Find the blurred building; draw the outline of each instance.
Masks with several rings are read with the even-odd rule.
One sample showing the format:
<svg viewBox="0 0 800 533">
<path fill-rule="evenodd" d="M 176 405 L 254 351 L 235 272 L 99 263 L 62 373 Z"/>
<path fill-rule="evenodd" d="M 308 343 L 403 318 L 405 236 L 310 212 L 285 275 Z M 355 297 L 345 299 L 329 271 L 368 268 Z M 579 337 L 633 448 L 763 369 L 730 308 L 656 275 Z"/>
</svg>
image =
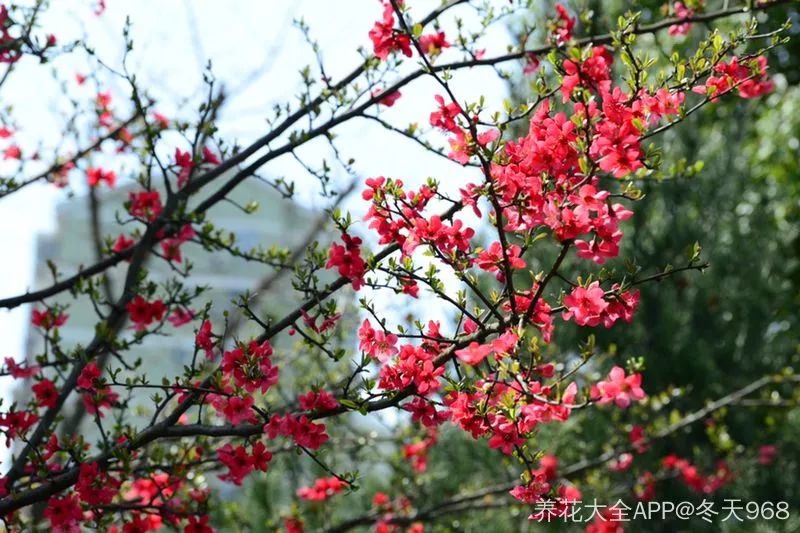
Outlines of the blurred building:
<svg viewBox="0 0 800 533">
<path fill-rule="evenodd" d="M 245 250 L 258 246 L 268 248 L 273 245 L 294 248 L 304 241 L 320 215 L 282 198 L 273 188 L 257 180 L 247 180 L 228 196 L 233 202 L 220 202 L 209 211 L 207 218 L 218 228 L 234 233 L 238 247 Z M 195 309 L 213 301 L 212 316 L 217 332 L 223 325 L 223 312 L 234 307 L 232 302 L 245 292 L 256 288 L 260 280 L 274 273 L 274 269 L 256 262 L 248 262 L 224 252 L 209 252 L 192 242 L 182 245 L 183 264 L 189 261 L 193 266 L 185 287 L 204 286 L 208 288 L 194 303 Z M 36 261 L 37 269 L 34 290 L 49 286 L 54 282 L 47 262 L 57 265 L 60 275 L 67 276 L 96 261 L 92 237 L 89 197 L 71 198 L 57 208 L 57 232 L 39 238 Z M 137 375 L 145 374 L 151 383 L 160 384 L 165 377 L 171 380 L 182 374 L 184 365 L 190 364 L 193 356 L 195 323 L 177 328 L 167 324 L 165 330 L 169 335 L 150 336 L 140 345 L 133 346 L 128 356 L 130 360 L 141 359 L 142 365 Z M 91 342 L 98 319 L 92 304 L 85 295 L 75 300 L 68 291 L 47 301 L 69 305 L 67 323 L 59 329 L 62 349 L 68 351 Z M 111 191 L 101 185 L 99 210 L 102 235 L 114 238 L 122 232 L 130 234 L 135 224 L 121 225 L 118 220 L 127 216 L 122 206 L 132 187 L 119 187 Z M 258 308 L 269 314 L 276 314 L 297 304 L 291 290 L 291 272 L 270 290 L 269 297 L 262 299 Z M 150 280 L 160 283 L 176 275 L 161 258 L 151 258 L 147 265 Z M 152 391 L 140 390 L 132 403 L 141 421 L 150 414 Z M 32 361 L 42 350 L 42 337 L 35 328 L 29 327 L 26 348 L 27 361 Z M 128 264 L 124 262 L 109 271 L 115 299 L 119 296 Z M 258 332 L 251 321 L 238 331 L 244 339 Z M 254 200 L 261 206 L 254 214 L 246 214 L 240 207 Z M 134 332 L 127 326 L 120 335 L 132 337 Z M 116 368 L 121 366 L 112 356 L 108 366 Z M 125 389 L 116 390 L 124 398 Z M 19 394 L 31 394 L 26 389 Z"/>
</svg>

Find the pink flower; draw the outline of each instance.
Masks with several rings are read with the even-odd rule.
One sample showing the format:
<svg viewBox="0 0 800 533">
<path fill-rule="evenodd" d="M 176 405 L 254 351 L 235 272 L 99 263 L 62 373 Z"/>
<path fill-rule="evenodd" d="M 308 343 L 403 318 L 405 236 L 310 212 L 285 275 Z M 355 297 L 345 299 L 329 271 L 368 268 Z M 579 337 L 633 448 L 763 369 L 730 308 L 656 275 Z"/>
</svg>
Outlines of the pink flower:
<svg viewBox="0 0 800 533">
<path fill-rule="evenodd" d="M 436 95 L 435 98 L 439 106 L 437 110 L 431 113 L 429 120 L 431 126 L 454 133 L 460 130 L 454 119 L 460 114 L 461 110 L 459 106 L 455 101 L 445 105 L 444 98 L 440 95 Z"/>
<path fill-rule="evenodd" d="M 455 355 L 462 361 L 467 364 L 474 366 L 482 362 L 487 356 L 493 352 L 492 344 L 480 344 L 474 340 L 467 347 L 455 351 Z"/>
<path fill-rule="evenodd" d="M 190 309 L 179 308 L 177 308 L 169 315 L 168 320 L 174 327 L 179 327 L 186 324 L 191 322 L 194 318 L 194 312 Z"/>
<path fill-rule="evenodd" d="M 368 320 L 365 319 L 358 331 L 360 342 L 360 350 L 381 362 L 385 363 L 392 357 L 398 353 L 399 349 L 395 346 L 398 340 L 397 336 L 393 334 L 387 334 L 382 331 L 378 331 L 374 330 Z"/>
<path fill-rule="evenodd" d="M 735 86 L 738 90 L 740 97 L 745 98 L 754 98 L 770 92 L 774 89 L 774 83 L 767 76 L 767 59 L 763 55 L 752 59 L 745 64 L 739 64 L 739 57 L 734 57 L 727 63 L 718 63 L 713 70 L 719 75 L 710 76 L 705 83 L 692 88 L 693 92 L 711 96 L 711 101 L 716 101 L 718 96 L 729 91 Z M 751 72 L 751 68 L 757 70 L 755 75 Z"/>
<path fill-rule="evenodd" d="M 598 383 L 591 396 L 599 398 L 597 403 L 603 405 L 613 402 L 619 407 L 624 409 L 630 405 L 632 401 L 640 401 L 646 398 L 645 393 L 641 387 L 641 374 L 638 373 L 626 376 L 624 370 L 618 366 L 614 366 L 610 372 L 607 379 Z"/>
<path fill-rule="evenodd" d="M 758 460 L 759 464 L 764 465 L 768 465 L 772 463 L 777 456 L 777 447 L 773 445 L 761 445 L 758 450 Z"/>
<path fill-rule="evenodd" d="M 25 379 L 34 376 L 41 368 L 37 365 L 19 365 L 12 357 L 5 357 L 4 361 L 6 365 L 8 373 L 15 379 Z"/>
<path fill-rule="evenodd" d="M 603 314 L 609 305 L 604 298 L 604 292 L 597 280 L 586 287 L 576 287 L 571 294 L 564 298 L 564 304 L 568 309 L 561 314 L 564 320 L 574 319 L 575 323 L 582 326 L 589 326 L 593 327 L 599 325 L 603 318 Z"/>
<path fill-rule="evenodd" d="M 692 17 L 694 15 L 694 11 L 690 9 L 681 1 L 676 1 L 673 5 L 673 9 L 675 17 L 681 19 Z M 667 29 L 670 36 L 683 35 L 687 35 L 691 27 L 691 22 L 683 22 L 679 24 L 672 25 Z"/>
<path fill-rule="evenodd" d="M 573 17 L 570 17 L 565 7 L 558 2 L 555 7 L 558 17 L 557 21 L 555 21 L 553 29 L 558 44 L 562 44 L 571 39 L 573 30 L 577 20 Z"/>
<path fill-rule="evenodd" d="M 476 263 L 478 267 L 488 272 L 497 272 L 496 277 L 500 282 L 505 282 L 505 273 L 503 265 L 506 256 L 508 259 L 508 265 L 510 269 L 520 269 L 525 268 L 526 264 L 524 260 L 520 257 L 521 253 L 521 247 L 517 245 L 509 245 L 504 254 L 502 245 L 499 241 L 495 241 L 488 248 L 479 253 Z"/>
</svg>

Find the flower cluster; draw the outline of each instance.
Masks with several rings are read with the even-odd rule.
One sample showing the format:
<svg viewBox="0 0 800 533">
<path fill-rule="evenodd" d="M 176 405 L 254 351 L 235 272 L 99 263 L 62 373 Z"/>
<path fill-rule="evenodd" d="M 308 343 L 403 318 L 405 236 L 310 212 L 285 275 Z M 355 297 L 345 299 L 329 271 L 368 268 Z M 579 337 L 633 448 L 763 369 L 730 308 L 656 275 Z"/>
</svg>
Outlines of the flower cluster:
<svg viewBox="0 0 800 533">
<path fill-rule="evenodd" d="M 444 367 L 434 365 L 435 352 L 428 348 L 407 344 L 400 347 L 399 352 L 394 360 L 381 368 L 379 386 L 385 390 L 400 390 L 413 385 L 418 393 L 424 395 L 439 389 L 440 383 L 438 378 L 444 374 Z"/>
<path fill-rule="evenodd" d="M 576 287 L 569 295 L 565 296 L 563 303 L 566 309 L 562 314 L 564 320 L 572 319 L 577 325 L 595 327 L 602 323 L 605 327 L 609 328 L 620 318 L 629 323 L 639 303 L 639 291 L 627 291 L 617 294 L 620 285 L 616 284 L 612 287 L 611 294 L 607 295 L 597 280 L 584 287 Z"/>
<path fill-rule="evenodd" d="M 48 309 L 41 310 L 35 309 L 32 312 L 31 323 L 35 326 L 47 330 L 63 326 L 66 322 L 69 316 L 66 314 L 57 310 Z"/>
<path fill-rule="evenodd" d="M 398 341 L 398 337 L 390 333 L 386 333 L 382 330 L 376 331 L 371 325 L 369 320 L 365 319 L 358 331 L 359 341 L 359 349 L 366 354 L 382 363 L 386 362 L 399 351 L 396 345 Z"/>
<path fill-rule="evenodd" d="M 268 340 L 260 343 L 254 340 L 246 345 L 241 345 L 223 354 L 221 367 L 225 382 L 250 393 L 257 390 L 264 394 L 270 388 L 278 382 L 279 368 L 272 364 L 270 357 L 274 351 Z"/>
<path fill-rule="evenodd" d="M 689 460 L 671 454 L 663 458 L 662 465 L 666 470 L 677 470 L 680 474 L 680 478 L 690 489 L 703 494 L 712 494 L 728 483 L 732 477 L 732 473 L 729 467 L 725 461 L 719 461 L 715 469 L 711 474 L 703 475 L 696 465 L 692 464 Z"/>
<path fill-rule="evenodd" d="M 606 380 L 600 381 L 592 390 L 592 397 L 597 399 L 597 402 L 602 405 L 614 402 L 618 407 L 623 409 L 628 407 L 632 402 L 644 400 L 646 396 L 641 386 L 641 375 L 637 373 L 626 376 L 624 371 L 621 367 L 615 366 L 610 372 Z"/>
<path fill-rule="evenodd" d="M 288 437 L 292 438 L 296 445 L 313 450 L 320 448 L 329 438 L 326 432 L 325 424 L 315 423 L 305 415 L 299 415 L 287 414 L 285 415 L 273 415 L 264 427 L 264 429 L 269 439 L 274 439 L 278 436 Z"/>
<path fill-rule="evenodd" d="M 145 329 L 154 322 L 162 320 L 167 308 L 163 301 L 159 299 L 148 301 L 140 295 L 136 295 L 127 305 L 126 308 L 130 319 L 133 324 L 134 329 L 141 331 Z"/>
<path fill-rule="evenodd" d="M 366 264 L 361 255 L 361 239 L 357 237 L 353 237 L 343 232 L 342 237 L 343 244 L 332 243 L 329 252 L 329 259 L 325 268 L 337 268 L 340 275 L 351 280 L 353 287 L 357 290 L 363 286 L 364 282 L 363 276 L 366 272 Z"/>
<path fill-rule="evenodd" d="M 324 501 L 343 491 L 347 484 L 339 478 L 333 477 L 321 478 L 315 480 L 312 486 L 302 487 L 297 490 L 297 496 L 307 501 L 319 502 Z"/>
<path fill-rule="evenodd" d="M 228 481 L 240 486 L 244 478 L 254 470 L 258 470 L 264 472 L 268 471 L 268 465 L 272 458 L 272 453 L 267 450 L 263 442 L 257 441 L 251 447 L 249 453 L 246 446 L 242 445 L 235 447 L 229 443 L 221 447 L 217 452 L 217 456 L 220 461 L 228 470 L 226 473 L 220 475 L 219 478 L 224 481 Z"/>
<path fill-rule="evenodd" d="M 694 16 L 694 11 L 686 6 L 682 1 L 676 1 L 673 5 L 673 13 L 676 18 L 685 19 Z M 669 26 L 668 31 L 669 35 L 673 36 L 682 35 L 687 35 L 691 27 L 691 22 L 682 22 L 680 23 Z"/>
<path fill-rule="evenodd" d="M 132 216 L 142 220 L 151 222 L 157 218 L 161 214 L 162 208 L 160 193 L 156 190 L 151 191 L 142 191 L 135 193 L 130 191 L 129 195 L 128 210 Z"/>
<path fill-rule="evenodd" d="M 324 390 L 316 391 L 312 390 L 298 397 L 298 404 L 302 410 L 310 412 L 321 412 L 330 411 L 336 409 L 339 405 L 337 401 L 332 394 Z"/>
<path fill-rule="evenodd" d="M 714 101 L 721 95 L 734 89 L 738 91 L 739 96 L 746 99 L 759 97 L 772 91 L 775 83 L 767 75 L 767 58 L 762 55 L 751 59 L 744 60 L 734 56 L 727 62 L 718 63 L 714 68 L 715 75 L 710 76 L 705 83 L 695 86 L 692 90 L 697 93 L 707 95 Z"/>
<path fill-rule="evenodd" d="M 394 29 L 395 23 L 394 9 L 389 1 L 384 2 L 383 18 L 375 23 L 374 27 L 369 32 L 369 37 L 372 41 L 375 55 L 382 60 L 386 60 L 391 53 L 397 52 L 401 52 L 408 57 L 412 56 L 411 40 L 407 33 Z"/>
<path fill-rule="evenodd" d="M 109 188 L 113 188 L 116 182 L 117 177 L 115 172 L 111 170 L 107 170 L 100 168 L 90 168 L 86 170 L 87 184 L 91 187 L 97 187 L 100 182 L 105 182 Z"/>
<path fill-rule="evenodd" d="M 89 362 L 83 369 L 80 374 L 77 381 L 78 390 L 82 393 L 82 399 L 87 412 L 91 414 L 97 414 L 102 417 L 104 415 L 101 409 L 110 408 L 118 399 L 118 394 L 112 391 L 103 378 L 101 369 L 93 362 Z"/>
</svg>

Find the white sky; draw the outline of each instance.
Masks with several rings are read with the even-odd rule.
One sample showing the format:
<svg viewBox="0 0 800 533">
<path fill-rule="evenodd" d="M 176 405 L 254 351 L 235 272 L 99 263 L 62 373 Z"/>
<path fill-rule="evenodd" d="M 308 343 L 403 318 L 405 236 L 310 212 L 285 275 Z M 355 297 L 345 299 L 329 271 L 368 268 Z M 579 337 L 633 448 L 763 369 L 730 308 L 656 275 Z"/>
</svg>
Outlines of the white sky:
<svg viewBox="0 0 800 533">
<path fill-rule="evenodd" d="M 230 90 L 239 87 L 260 65 L 264 72 L 231 101 L 219 123 L 222 135 L 243 145 L 266 132 L 265 120 L 273 103 L 290 99 L 299 87 L 298 69 L 310 61 L 309 49 L 300 32 L 290 24 L 292 19 L 302 15 L 321 44 L 329 75 L 335 80 L 359 64 L 358 46 L 371 47 L 367 33 L 382 12 L 378 0 L 239 0 L 223 2 L 216 0 L 108 0 L 106 14 L 95 18 L 82 0 L 58 0 L 46 17 L 43 33 L 55 33 L 62 44 L 89 34 L 89 42 L 103 62 L 118 68 L 122 49 L 122 30 L 126 16 L 130 16 L 135 47 L 130 64 L 140 83 L 160 99 L 158 108 L 168 116 L 182 115 L 189 119 L 202 89 L 202 66 L 211 58 L 216 78 Z M 414 144 L 371 123 L 362 120 L 338 129 L 340 146 L 346 157 L 356 157 L 356 169 L 365 176 L 384 175 L 403 178 L 408 183 L 417 183 L 433 175 L 454 191 L 469 180 L 469 172 L 441 158 L 423 152 Z M 67 195 L 43 183 L 0 200 L 0 242 L 3 250 L 12 250 L 11 257 L 0 262 L 0 298 L 15 295 L 28 290 L 33 279 L 35 239 L 39 233 L 54 230 L 54 206 Z M 43 140 L 46 146 L 58 142 L 53 111 L 61 108 L 62 90 L 52 82 L 49 69 L 24 59 L 0 93 L 2 105 L 13 105 L 21 128 L 18 137 L 24 148 Z M 432 81 L 422 80 L 404 91 L 402 98 L 382 115 L 402 127 L 413 121 L 425 126 L 437 88 Z M 458 75 L 453 84 L 462 101 L 483 94 L 499 109 L 507 89 L 488 69 Z M 0 309 L 0 357 L 21 357 L 30 308 L 26 305 L 10 312 Z M 87 73 L 87 63 L 70 58 L 57 59 L 54 67 L 71 82 L 73 72 Z M 299 167 L 288 159 L 273 162 L 267 173 L 303 180 Z M 500 28 L 485 43 L 489 54 L 503 52 L 507 34 Z M 409 1 L 417 17 L 423 16 L 438 0 Z M 303 150 L 311 163 L 319 163 L 324 153 L 319 145 Z M 93 92 L 73 85 L 70 90 L 85 98 Z M 118 82 L 114 91 L 123 100 L 128 91 Z M 307 194 L 302 200 L 312 205 L 320 204 Z M 0 164 L 0 172 L 8 176 L 7 165 Z M 0 385 L 7 397 L 7 383 Z M 353 205 L 355 213 L 363 206 Z"/>
</svg>

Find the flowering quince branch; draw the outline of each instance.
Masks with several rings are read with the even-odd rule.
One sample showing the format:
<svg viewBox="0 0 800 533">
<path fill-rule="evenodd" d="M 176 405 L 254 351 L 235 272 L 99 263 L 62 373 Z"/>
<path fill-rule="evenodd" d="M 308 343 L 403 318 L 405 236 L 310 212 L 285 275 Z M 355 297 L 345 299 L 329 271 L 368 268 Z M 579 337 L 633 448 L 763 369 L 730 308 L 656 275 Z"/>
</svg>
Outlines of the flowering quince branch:
<svg viewBox="0 0 800 533">
<path fill-rule="evenodd" d="M 320 80 L 305 69 L 299 107 L 277 106 L 269 131 L 243 149 L 229 149 L 214 136 L 225 99 L 210 75 L 196 123 L 177 127 L 184 141 L 176 147 L 165 135 L 176 125 L 158 113 L 123 61 L 122 75 L 131 87 L 132 119 L 118 121 L 110 92 L 98 90 L 88 111 L 97 141 L 62 162 L 21 181 L 3 181 L 0 198 L 55 174 L 54 183 L 66 186 L 79 170 L 89 194 L 96 262 L 63 279 L 53 267 L 53 285 L 0 301 L 4 309 L 38 301 L 31 320 L 44 345 L 34 364 L 8 360 L 0 374 L 31 381 L 31 396 L 0 413 L 0 430 L 15 447 L 11 466 L 0 478 L 0 513 L 10 530 L 22 530 L 44 521 L 55 531 L 124 526 L 121 531 L 156 530 L 164 525 L 192 532 L 209 532 L 210 488 L 199 474 L 214 472 L 224 482 L 239 485 L 255 471 L 269 472 L 276 452 L 294 448 L 326 474 L 296 491 L 302 501 L 324 503 L 358 487 L 357 473 L 337 473 L 334 442 L 347 433 L 346 415 L 375 413 L 391 408 L 407 412 L 419 438 L 402 446 L 402 455 L 416 473 L 423 473 L 446 421 L 502 456 L 513 457 L 523 472 L 510 494 L 522 504 L 575 499 L 579 488 L 559 481 L 591 467 L 576 465 L 561 471 L 538 437 L 541 428 L 568 421 L 576 410 L 638 410 L 649 401 L 640 362 L 600 367 L 593 335 L 581 349 L 580 361 L 565 373 L 567 361 L 549 360 L 557 319 L 587 329 L 632 322 L 642 295 L 637 287 L 679 272 L 706 269 L 696 248 L 688 265 L 639 278 L 640 267 L 632 265 L 622 277 L 611 263 L 619 256 L 624 223 L 634 212 L 618 200 L 636 202 L 633 182 L 659 164 L 641 141 L 676 125 L 700 107 L 727 97 L 755 98 L 773 90 L 764 54 L 778 41 L 748 56 L 733 53 L 754 39 L 757 24 L 751 23 L 725 40 L 715 31 L 691 59 L 671 61 L 673 72 L 651 87 L 644 84 L 652 64 L 635 55 L 636 36 L 667 29 L 670 35 L 684 35 L 693 24 L 780 5 L 781 1 L 700 13 L 675 6 L 676 17 L 640 26 L 638 14 L 622 18 L 618 32 L 575 39 L 576 19 L 559 4 L 543 47 L 527 49 L 525 41 L 506 54 L 487 58 L 460 34 L 457 41 L 441 29 L 440 20 L 458 6 L 477 8 L 465 0 L 447 1 L 413 24 L 413 7 L 400 0 L 387 0 L 375 25 L 363 33 L 373 45 L 361 65 L 336 83 L 328 79 L 320 51 L 303 22 L 299 26 L 315 53 Z M 451 150 L 447 157 L 465 168 L 458 194 L 433 178 L 414 189 L 399 178 L 368 177 L 362 191 L 367 233 L 335 204 L 330 213 L 338 234 L 325 250 L 312 242 L 322 225 L 315 226 L 301 250 L 246 250 L 208 218 L 211 210 L 270 162 L 289 155 L 318 182 L 323 197 L 330 198 L 330 170 L 305 161 L 298 150 L 316 139 L 326 140 L 338 163 L 350 176 L 356 172 L 334 142 L 335 128 L 357 118 L 367 118 L 433 152 L 428 136 L 445 135 Z M 192 266 L 181 250 L 198 243 L 208 251 L 274 268 L 261 290 L 291 268 L 300 302 L 294 310 L 261 319 L 254 298 L 243 296 L 237 306 L 260 334 L 238 339 L 239 319 L 214 315 L 215 302 L 201 300 L 205 289 L 191 285 Z M 530 104 L 491 115 L 485 100 L 459 100 L 453 73 L 479 66 L 495 66 L 518 60 L 543 83 Z M 139 157 L 138 184 L 123 204 L 125 233 L 103 240 L 99 217 L 101 191 L 117 186 L 118 172 L 95 160 L 109 140 Z M 195 324 L 193 354 L 182 374 L 151 383 L 134 357 L 137 347 L 169 333 L 167 323 L 175 329 Z M 430 132 L 418 136 L 369 111 L 403 104 L 401 89 L 427 75 L 445 93 L 431 95 Z M 595 460 L 625 470 L 634 452 L 775 381 L 767 377 L 648 437 L 637 436 L 626 451 L 613 450 Z M 66 292 L 88 300 L 98 319 L 93 338 L 85 346 L 67 347 L 59 332 L 69 320 L 65 303 L 43 301 Z M 0 60 L 10 68 L 21 56 L 52 53 L 32 40 L 39 3 L 20 37 L 11 37 L 16 20 L 3 9 Z M 449 512 L 471 510 L 478 498 L 464 496 L 430 510 L 385 518 L 391 502 L 378 503 L 383 510 L 346 524 L 411 524 Z M 369 298 L 387 292 L 395 301 L 420 299 L 424 287 L 443 313 L 404 321 Z M 337 299 L 349 285 L 363 296 L 360 302 L 367 315 L 354 338 L 342 340 L 353 317 Z M 726 475 L 702 476 L 687 458 L 667 461 L 693 488 L 719 487 Z M 153 393 L 149 423 L 142 424 L 130 415 L 137 392 Z M 94 447 L 80 434 L 83 414 L 89 414 L 99 437 Z M 108 270 L 124 266 L 124 280 L 115 299 Z M 16 143 L 5 150 L 5 159 L 29 163 Z M 297 511 L 286 518 L 286 530 L 302 531 L 302 516 Z M 145 267 L 164 265 L 168 280 L 160 283 Z M 528 132 L 514 140 L 510 127 L 525 119 Z M 275 180 L 271 185 L 288 197 L 295 185 Z M 71 418 L 62 412 L 69 397 L 78 404 Z M 694 92 L 704 97 L 692 108 L 683 107 Z M 406 69 L 403 58 L 418 58 L 420 68 Z M 441 57 L 459 53 L 466 59 L 444 62 Z M 543 54 L 552 68 L 537 68 Z M 299 349 L 284 348 L 293 336 Z M 127 51 L 134 48 L 125 28 Z M 377 253 L 365 252 L 377 240 Z"/>
<path fill-rule="evenodd" d="M 557 477 L 561 483 L 574 480 L 586 472 L 608 464 L 624 454 L 643 453 L 655 442 L 669 438 L 689 426 L 705 419 L 711 414 L 727 407 L 741 402 L 744 398 L 765 387 L 779 383 L 800 383 L 800 376 L 790 375 L 788 376 L 764 376 L 733 392 L 708 403 L 705 407 L 685 415 L 678 420 L 659 430 L 635 440 L 630 444 L 613 448 L 599 456 L 568 465 L 558 470 Z M 456 513 L 479 511 L 483 509 L 480 505 L 468 505 L 473 502 L 488 501 L 501 506 L 521 505 L 518 499 L 507 497 L 518 484 L 508 483 L 455 495 L 434 506 L 412 511 L 407 514 L 395 514 L 384 511 L 375 511 L 323 529 L 324 533 L 342 533 L 360 526 L 383 522 L 396 525 L 407 525 L 417 522 L 433 522 L 440 517 Z M 503 497 L 498 501 L 494 501 L 494 497 Z M 573 499 L 580 500 L 579 494 Z"/>
</svg>

